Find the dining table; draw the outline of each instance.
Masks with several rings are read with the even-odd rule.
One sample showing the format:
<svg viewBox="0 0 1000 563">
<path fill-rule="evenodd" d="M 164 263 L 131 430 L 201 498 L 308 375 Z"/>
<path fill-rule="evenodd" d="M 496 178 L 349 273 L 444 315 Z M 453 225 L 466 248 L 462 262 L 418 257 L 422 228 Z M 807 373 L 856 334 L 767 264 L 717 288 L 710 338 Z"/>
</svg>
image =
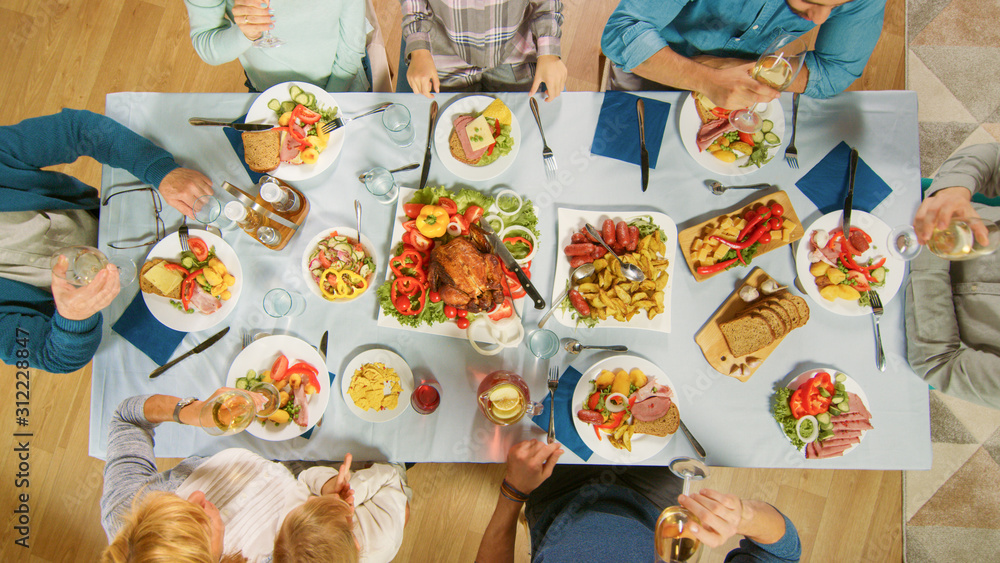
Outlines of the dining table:
<svg viewBox="0 0 1000 563">
<path fill-rule="evenodd" d="M 154 394 L 206 398 L 225 383 L 227 371 L 242 348 L 241 335 L 248 331 L 291 335 L 315 346 L 328 331 L 327 369 L 334 377 L 323 423 L 309 436 L 270 443 L 246 433 L 216 438 L 197 428 L 167 423 L 156 427 L 156 455 L 163 457 L 209 455 L 231 447 L 247 448 L 271 459 L 340 460 L 349 452 L 357 459 L 408 462 L 503 462 L 511 445 L 530 438 L 545 440 L 547 425 L 535 425 L 527 417 L 509 427 L 492 424 L 479 410 L 476 387 L 488 373 L 503 369 L 522 374 L 535 401 L 545 397 L 548 366 L 572 367 L 581 372 L 612 354 L 593 350 L 574 355 L 562 350 L 549 360 L 539 360 L 521 343 L 493 356 L 480 355 L 464 339 L 378 325 L 379 306 L 373 290 L 350 302 L 329 302 L 308 291 L 300 263 L 310 239 L 325 228 L 355 225 L 355 199 L 363 205 L 363 231 L 375 247 L 378 269 L 373 285 L 384 283 L 397 206 L 378 203 L 357 177 L 373 167 L 391 168 L 423 161 L 431 100 L 416 94 L 332 93 L 341 111 L 350 117 L 386 101 L 404 104 L 412 117 L 415 141 L 402 149 L 389 138 L 378 116 L 352 121 L 344 128 L 346 142 L 332 166 L 315 178 L 293 183 L 309 200 L 310 212 L 294 238 L 280 252 L 266 248 L 238 229 L 222 232 L 242 263 L 243 289 L 235 308 L 219 327 L 187 334 L 174 353 L 175 358 L 228 325 L 231 332 L 206 351 L 187 358 L 156 379 L 146 377 L 158 365 L 110 328 L 140 290 L 137 282 L 127 286 L 104 312 L 103 339 L 94 359 L 89 424 L 89 455 L 106 458 L 108 425 L 120 402 L 133 395 Z M 698 283 L 677 250 L 670 288 L 670 332 L 623 327 L 568 327 L 551 320 L 545 325 L 559 336 L 597 345 L 626 344 L 630 352 L 659 366 L 672 382 L 682 419 L 707 452 L 708 465 L 739 467 L 900 470 L 930 469 L 931 453 L 928 385 L 908 367 L 904 326 L 904 285 L 895 296 L 885 296 L 881 332 L 888 369 L 876 369 L 871 316 L 840 316 L 822 308 L 795 287 L 794 243 L 754 258 L 750 268 L 735 268 Z M 763 194 L 739 189 L 715 196 L 704 183 L 712 178 L 735 184 L 768 183 L 785 192 L 805 227 L 823 215 L 795 183 L 842 141 L 852 146 L 892 191 L 872 212 L 890 227 L 910 222 L 921 200 L 916 93 L 908 91 L 848 92 L 826 100 L 801 98 L 797 128 L 798 170 L 783 161 L 785 138 L 770 163 L 742 177 L 723 178 L 701 167 L 684 148 L 677 123 L 685 92 L 639 92 L 641 97 L 671 104 L 645 193 L 639 166 L 591 153 L 604 93 L 566 92 L 538 109 L 548 144 L 558 161 L 557 173 L 547 179 L 541 140 L 524 93 L 498 93 L 521 125 L 515 164 L 491 181 L 470 182 L 451 173 L 434 150 L 427 185 L 482 190 L 511 189 L 534 203 L 540 235 L 531 267 L 532 280 L 548 302 L 566 281 L 554 279 L 557 262 L 566 259 L 559 245 L 558 209 L 569 208 L 606 213 L 644 211 L 666 214 L 680 230 L 739 208 Z M 247 191 L 254 185 L 221 128 L 189 126 L 192 115 L 233 120 L 247 113 L 255 94 L 122 92 L 107 95 L 105 114 L 172 153 L 180 165 L 206 173 L 222 198 L 224 181 Z M 755 265 L 810 303 L 809 323 L 789 334 L 745 383 L 720 373 L 707 362 L 694 336 Z M 770 412 L 775 389 L 807 370 L 824 367 L 847 373 L 865 392 L 874 427 L 856 449 L 841 457 L 813 461 L 791 446 Z M 340 390 L 345 367 L 357 355 L 377 347 L 398 352 L 417 376 L 433 376 L 441 385 L 441 403 L 435 412 L 422 416 L 409 407 L 391 422 L 367 422 L 350 413 Z M 99 226 L 100 249 L 126 255 L 141 264 L 149 247 L 116 252 L 107 242 L 153 233 L 151 203 L 137 200 L 102 208 Z M 297 317 L 273 319 L 261 307 L 266 292 L 279 286 L 305 295 L 306 311 Z M 691 445 L 679 431 L 658 454 L 636 463 L 664 466 L 678 456 L 696 456 Z M 102 194 L 135 185 L 137 180 L 124 170 L 103 166 Z M 518 307 L 526 333 L 534 329 L 543 314 L 527 301 Z M 169 233 L 181 226 L 182 214 L 165 205 L 161 215 Z M 597 453 L 585 460 L 568 450 L 559 463 L 609 464 Z M 395 174 L 400 187 L 417 188 L 420 169 Z M 792 97 L 785 93 L 778 109 L 791 124 Z M 444 105 L 455 94 L 439 93 L 435 98 Z"/>
</svg>

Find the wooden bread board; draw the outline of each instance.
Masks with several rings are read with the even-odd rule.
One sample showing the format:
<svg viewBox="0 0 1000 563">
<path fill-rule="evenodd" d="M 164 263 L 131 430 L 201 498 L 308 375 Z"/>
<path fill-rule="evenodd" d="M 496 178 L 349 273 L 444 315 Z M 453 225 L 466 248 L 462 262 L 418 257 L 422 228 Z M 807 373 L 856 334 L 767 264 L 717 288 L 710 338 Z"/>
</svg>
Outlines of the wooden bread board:
<svg viewBox="0 0 1000 563">
<path fill-rule="evenodd" d="M 708 225 L 713 225 L 726 215 L 740 214 L 759 205 L 768 205 L 772 203 L 779 203 L 784 209 L 784 217 L 795 224 L 788 242 L 778 239 L 762 245 L 753 257 L 753 260 L 766 253 L 801 239 L 804 235 L 804 229 L 796 213 L 786 192 L 780 190 L 761 197 L 744 206 L 725 213 L 721 213 L 716 217 L 681 231 L 678 235 L 678 246 L 690 270 L 698 282 L 711 278 L 720 272 L 703 275 L 697 272 L 696 256 L 691 251 L 691 247 L 695 239 L 701 238 L 703 229 Z"/>
<path fill-rule="evenodd" d="M 765 347 L 745 356 L 733 357 L 726 340 L 719 327 L 719 323 L 730 320 L 754 304 L 744 302 L 738 294 L 742 287 L 749 285 L 759 290 L 761 282 L 772 277 L 759 267 L 755 267 L 742 282 L 721 305 L 696 335 L 695 339 L 709 364 L 719 372 L 745 382 L 762 364 L 784 338 L 783 336 Z M 760 359 L 761 363 L 742 375 L 731 375 L 734 366 L 746 363 L 746 359 L 751 356 Z M 761 291 L 761 299 L 765 295 Z"/>
</svg>

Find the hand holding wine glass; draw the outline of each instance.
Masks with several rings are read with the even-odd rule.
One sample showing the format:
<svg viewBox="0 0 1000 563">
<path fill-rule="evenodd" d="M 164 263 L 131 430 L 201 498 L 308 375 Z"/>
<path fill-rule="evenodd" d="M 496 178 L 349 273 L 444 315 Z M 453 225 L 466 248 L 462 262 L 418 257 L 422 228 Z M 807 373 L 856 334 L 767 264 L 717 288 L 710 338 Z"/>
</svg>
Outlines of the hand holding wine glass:
<svg viewBox="0 0 1000 563">
<path fill-rule="evenodd" d="M 780 92 L 788 88 L 795 80 L 804 65 L 805 54 L 804 45 L 799 42 L 797 36 L 783 33 L 773 40 L 763 52 L 751 72 L 751 77 L 757 81 Z M 748 133 L 753 133 L 760 130 L 763 119 L 755 112 L 756 104 L 750 108 L 733 111 L 729 118 L 730 122 L 737 130 Z"/>
<path fill-rule="evenodd" d="M 711 489 L 703 489 L 691 495 L 680 495 L 678 499 L 680 505 L 696 516 L 701 524 L 690 524 L 690 532 L 704 544 L 710 547 L 717 547 L 725 543 L 731 537 L 739 532 L 741 523 L 744 519 L 746 511 L 740 498 L 734 495 L 722 493 Z"/>
<path fill-rule="evenodd" d="M 73 285 L 66 279 L 69 262 L 66 256 L 57 254 L 52 269 L 53 275 L 51 289 L 57 310 L 61 316 L 67 319 L 77 321 L 89 318 L 109 305 L 113 301 L 120 291 L 120 284 L 118 270 L 114 264 L 107 263 L 97 271 L 88 284 L 81 286 Z"/>
<path fill-rule="evenodd" d="M 234 22 L 248 39 L 255 42 L 273 27 L 274 18 L 269 9 L 269 2 L 263 2 L 259 0 L 236 0 L 232 10 Z"/>
</svg>

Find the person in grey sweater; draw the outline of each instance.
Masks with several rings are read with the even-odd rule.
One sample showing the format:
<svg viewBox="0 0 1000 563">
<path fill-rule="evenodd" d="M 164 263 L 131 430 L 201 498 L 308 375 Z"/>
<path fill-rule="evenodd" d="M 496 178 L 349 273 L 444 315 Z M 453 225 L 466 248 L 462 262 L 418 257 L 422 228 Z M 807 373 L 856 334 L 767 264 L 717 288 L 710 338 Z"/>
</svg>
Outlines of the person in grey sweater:
<svg viewBox="0 0 1000 563">
<path fill-rule="evenodd" d="M 965 261 L 950 262 L 924 250 L 910 264 L 910 274 L 906 290 L 905 315 L 908 360 L 913 370 L 941 392 L 982 405 L 1000 409 L 1000 252 Z M 1000 143 L 973 145 L 959 151 L 942 165 L 915 217 L 914 224 L 920 242 L 926 244 L 935 228 L 945 228 L 953 216 L 978 216 L 991 223 L 1000 220 L 1000 208 L 971 203 L 973 193 L 981 193 L 988 197 L 1000 196 Z M 979 232 L 977 237 L 986 237 L 986 232 Z"/>
</svg>

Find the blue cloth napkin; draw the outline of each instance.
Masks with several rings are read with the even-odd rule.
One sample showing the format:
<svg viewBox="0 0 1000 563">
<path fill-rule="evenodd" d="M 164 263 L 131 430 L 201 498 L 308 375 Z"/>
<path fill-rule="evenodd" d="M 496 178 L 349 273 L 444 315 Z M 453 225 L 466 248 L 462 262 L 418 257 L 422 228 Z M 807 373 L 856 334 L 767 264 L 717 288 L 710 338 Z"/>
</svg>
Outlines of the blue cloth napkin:
<svg viewBox="0 0 1000 563">
<path fill-rule="evenodd" d="M 616 159 L 640 166 L 640 143 L 636 102 L 640 97 L 624 92 L 610 91 L 605 93 L 590 153 Z M 651 168 L 655 169 L 670 109 L 669 103 L 643 97 L 644 102 L 645 134 L 646 143 Z"/>
<path fill-rule="evenodd" d="M 849 165 L 851 148 L 843 141 L 835 147 L 805 175 L 795 184 L 816 206 L 824 214 L 843 209 L 849 183 Z M 855 186 L 852 207 L 869 213 L 876 207 L 893 191 L 859 156 L 855 178 Z"/>
<path fill-rule="evenodd" d="M 314 426 L 299 436 L 305 439 L 310 439 L 317 427 L 315 424 Z M 335 374 L 331 372 L 328 372 L 330 383 L 331 395 L 334 391 L 334 386 Z M 330 408 L 329 401 L 327 407 Z M 322 422 L 322 418 L 318 421 L 318 422 Z"/>
<path fill-rule="evenodd" d="M 112 327 L 112 329 L 161 366 L 168 361 L 187 333 L 174 330 L 167 327 L 158 321 L 148 310 L 140 291 Z"/>
<path fill-rule="evenodd" d="M 239 160 L 249 175 L 252 183 L 256 184 L 264 175 L 253 171 L 246 165 L 244 146 L 242 140 L 242 133 L 234 129 L 224 126 L 223 130 Z M 231 123 L 245 123 L 246 114 L 242 115 Z"/>
<path fill-rule="evenodd" d="M 571 400 L 578 382 L 582 376 L 581 372 L 572 367 L 568 367 L 560 377 L 555 399 L 557 407 L 554 420 L 556 440 L 583 460 L 587 462 L 594 453 L 583 441 L 574 426 Z M 544 409 L 541 414 L 532 417 L 533 422 L 547 432 L 549 424 L 549 410 L 551 406 L 551 395 L 547 393 L 542 402 Z"/>
</svg>

